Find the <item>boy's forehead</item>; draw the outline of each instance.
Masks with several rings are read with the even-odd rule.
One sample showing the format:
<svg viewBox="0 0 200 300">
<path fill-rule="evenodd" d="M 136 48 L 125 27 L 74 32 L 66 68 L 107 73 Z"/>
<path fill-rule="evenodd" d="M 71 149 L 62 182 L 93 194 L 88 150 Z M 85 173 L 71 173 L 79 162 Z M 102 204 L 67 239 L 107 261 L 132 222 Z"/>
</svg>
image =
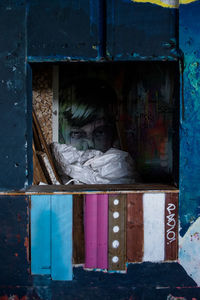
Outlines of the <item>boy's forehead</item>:
<svg viewBox="0 0 200 300">
<path fill-rule="evenodd" d="M 92 131 L 96 128 L 105 124 L 105 121 L 102 119 L 98 119 L 98 120 L 91 122 L 81 127 L 78 128 L 86 132 L 91 131 Z"/>
</svg>

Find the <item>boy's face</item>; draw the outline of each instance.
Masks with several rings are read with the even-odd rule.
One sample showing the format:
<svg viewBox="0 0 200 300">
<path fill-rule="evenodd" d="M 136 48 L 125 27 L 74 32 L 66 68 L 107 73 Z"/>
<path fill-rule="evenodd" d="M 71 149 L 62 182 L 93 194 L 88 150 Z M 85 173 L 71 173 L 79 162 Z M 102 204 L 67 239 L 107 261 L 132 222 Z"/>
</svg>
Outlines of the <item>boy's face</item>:
<svg viewBox="0 0 200 300">
<path fill-rule="evenodd" d="M 98 120 L 94 121 L 85 125 L 81 127 L 72 127 L 70 131 L 70 144 L 77 148 L 77 150 L 83 150 L 92 149 L 99 150 L 103 152 L 107 151 L 108 149 L 112 147 L 113 141 L 113 129 L 111 125 L 105 123 L 105 122 L 102 118 Z"/>
</svg>

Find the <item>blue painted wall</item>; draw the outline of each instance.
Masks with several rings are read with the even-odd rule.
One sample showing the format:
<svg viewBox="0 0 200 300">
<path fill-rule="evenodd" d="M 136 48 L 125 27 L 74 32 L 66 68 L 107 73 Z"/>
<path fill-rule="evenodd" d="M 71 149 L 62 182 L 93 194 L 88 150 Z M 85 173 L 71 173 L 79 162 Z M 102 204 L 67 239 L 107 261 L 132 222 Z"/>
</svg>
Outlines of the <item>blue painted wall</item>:
<svg viewBox="0 0 200 300">
<path fill-rule="evenodd" d="M 45 1 L 33 0 L 28 2 L 23 0 L 2 0 L 0 4 L 0 26 L 1 30 L 0 43 L 0 109 L 1 113 L 0 124 L 0 135 L 1 139 L 0 150 L 0 189 L 4 191 L 22 189 L 32 181 L 31 126 L 31 73 L 26 61 L 55 61 L 66 60 L 70 57 L 86 60 L 99 60 L 100 56 L 106 51 L 108 58 L 116 60 L 133 59 L 145 59 L 166 60 L 176 58 L 176 43 L 178 25 L 176 17 L 177 13 L 174 9 L 166 9 L 150 4 L 134 4 L 130 1 L 108 1 L 106 34 L 107 49 L 103 49 L 105 41 L 102 37 L 103 24 L 100 19 L 103 14 L 99 1 L 85 1 L 59 0 Z M 44 278 L 35 278 L 35 294 L 30 282 L 27 255 L 25 247 L 25 239 L 28 235 L 27 228 L 28 224 L 27 203 L 25 197 L 12 197 L 0 198 L 1 222 L 0 240 L 1 244 L 1 281 L 0 296 L 17 293 L 21 297 L 28 293 L 33 293 L 30 299 L 52 299 L 52 292 L 56 295 L 61 294 L 60 299 L 70 292 L 76 294 L 81 287 L 83 299 L 89 293 L 92 299 L 100 293 L 105 296 L 106 284 L 111 300 L 114 293 L 118 292 L 118 299 L 124 299 L 124 295 L 130 299 L 145 299 L 145 292 L 141 291 L 141 287 L 148 287 L 148 299 L 162 299 L 170 293 L 178 296 L 199 297 L 199 292 L 195 289 L 185 290 L 175 289 L 175 285 L 196 287 L 196 285 L 177 264 L 170 264 L 172 269 L 170 274 L 168 264 L 164 267 L 156 264 L 144 264 L 142 268 L 137 269 L 137 265 L 128 269 L 128 275 L 111 275 L 108 281 L 108 276 L 104 274 L 88 274 L 79 270 L 75 271 L 75 280 L 67 285 L 53 286 L 49 280 L 43 282 Z M 181 234 L 183 235 L 192 222 L 199 216 L 200 180 L 200 121 L 199 66 L 200 24 L 199 20 L 200 10 L 200 1 L 180 7 L 180 24 L 179 28 L 180 42 L 180 47 L 184 55 L 184 68 L 181 94 L 180 163 L 180 206 Z M 157 286 L 170 287 L 167 289 L 156 289 Z M 181 281 L 173 281 L 182 274 Z M 123 36 L 128 36 L 126 41 Z M 161 278 L 166 278 L 164 283 Z M 171 274 L 170 278 L 165 275 Z M 45 292 L 49 295 L 44 296 Z"/>
<path fill-rule="evenodd" d="M 183 54 L 183 62 L 184 66 L 181 90 L 181 117 L 180 140 L 180 205 L 181 235 L 183 235 L 191 224 L 200 215 L 200 154 L 200 33 L 200 23 L 199 19 L 200 13 L 200 1 L 198 1 L 193 3 L 185 5 L 181 5 L 179 10 L 180 18 L 179 36 L 180 38 L 180 48 Z"/>
<path fill-rule="evenodd" d="M 25 58 L 26 54 L 26 1 L 9 1 L 3 0 L 0 4 L 0 26 L 1 30 L 0 43 L 0 108 L 1 115 L 0 120 L 0 137 L 1 141 L 0 146 L 0 189 L 8 190 L 13 189 L 21 189 L 31 181 L 31 175 L 28 171 L 31 167 L 31 159 L 28 153 L 32 145 L 27 143 L 27 136 L 31 137 L 30 123 L 31 117 L 28 113 L 27 106 L 28 99 L 27 98 L 27 70 Z"/>
<path fill-rule="evenodd" d="M 107 1 L 107 54 L 110 59 L 119 60 L 173 60 L 177 58 L 178 17 L 178 10 L 166 8 L 148 3 L 135 3 L 130 0 L 113 0 L 111 1 Z"/>
<path fill-rule="evenodd" d="M 149 4 L 135 4 L 131 1 L 107 1 L 97 0 L 78 1 L 66 0 L 54 0 L 50 2 L 46 0 L 31 0 L 27 1 L 21 0 L 10 1 L 2 0 L 0 6 L 1 28 L 0 61 L 1 74 L 0 83 L 0 102 L 1 116 L 0 123 L 1 127 L 0 164 L 1 169 L 0 178 L 0 190 L 19 190 L 32 183 L 32 158 L 31 141 L 32 137 L 31 120 L 31 73 L 26 61 L 32 62 L 47 61 L 67 61 L 72 58 L 87 61 L 99 61 L 103 55 L 108 55 L 103 59 L 125 60 L 138 60 L 145 59 L 166 60 L 176 58 L 177 18 L 177 10 L 164 8 Z"/>
</svg>

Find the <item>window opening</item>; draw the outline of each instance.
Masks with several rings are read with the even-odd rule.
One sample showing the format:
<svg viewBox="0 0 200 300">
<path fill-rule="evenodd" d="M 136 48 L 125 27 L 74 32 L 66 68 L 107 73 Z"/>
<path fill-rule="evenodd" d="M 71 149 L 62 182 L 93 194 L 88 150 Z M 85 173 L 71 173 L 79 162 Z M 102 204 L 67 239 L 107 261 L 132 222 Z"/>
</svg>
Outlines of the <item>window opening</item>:
<svg viewBox="0 0 200 300">
<path fill-rule="evenodd" d="M 176 163 L 178 150 L 177 136 L 178 126 L 177 92 L 178 88 L 177 77 L 177 64 L 173 62 L 155 62 L 87 63 L 74 62 L 54 66 L 42 64 L 38 66 L 33 65 L 33 105 L 47 144 L 51 146 L 55 166 L 61 179 L 61 184 L 121 184 L 144 183 L 161 183 L 174 184 L 176 180 L 174 174 L 178 172 Z"/>
</svg>

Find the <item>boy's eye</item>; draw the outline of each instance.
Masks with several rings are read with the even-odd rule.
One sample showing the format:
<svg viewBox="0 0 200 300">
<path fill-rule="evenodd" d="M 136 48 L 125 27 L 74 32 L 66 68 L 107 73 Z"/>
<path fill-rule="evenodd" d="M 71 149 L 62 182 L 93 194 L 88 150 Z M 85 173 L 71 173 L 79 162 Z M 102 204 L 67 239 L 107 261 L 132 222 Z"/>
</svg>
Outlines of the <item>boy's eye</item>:
<svg viewBox="0 0 200 300">
<path fill-rule="evenodd" d="M 102 130 L 97 130 L 96 132 L 95 130 L 95 134 L 94 132 L 95 137 L 99 137 L 104 135 L 106 133 Z"/>
<path fill-rule="evenodd" d="M 102 137 L 109 134 L 110 128 L 107 128 L 107 126 L 100 126 L 98 127 L 94 130 L 93 135 L 95 137 Z"/>
<path fill-rule="evenodd" d="M 85 132 L 78 130 L 74 130 L 70 132 L 70 137 L 72 138 L 79 139 L 84 137 L 85 136 Z"/>
</svg>

